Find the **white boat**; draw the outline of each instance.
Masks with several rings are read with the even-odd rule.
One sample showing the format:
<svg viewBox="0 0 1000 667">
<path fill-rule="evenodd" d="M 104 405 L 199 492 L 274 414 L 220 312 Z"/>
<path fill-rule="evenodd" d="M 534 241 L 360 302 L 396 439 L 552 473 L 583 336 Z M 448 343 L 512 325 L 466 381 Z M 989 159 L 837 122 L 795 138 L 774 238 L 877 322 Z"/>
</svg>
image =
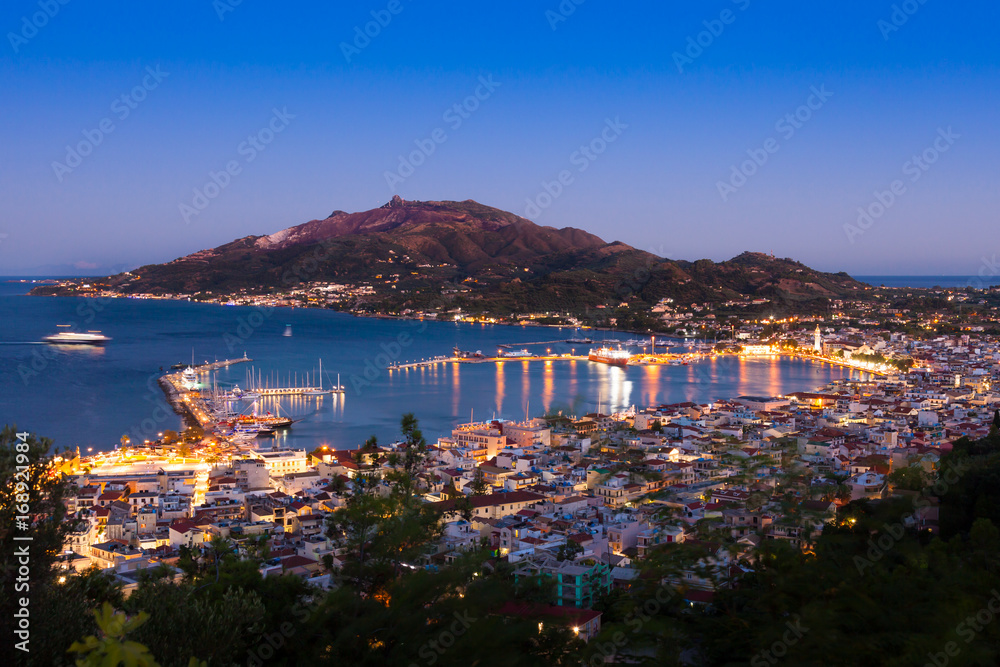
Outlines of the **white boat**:
<svg viewBox="0 0 1000 667">
<path fill-rule="evenodd" d="M 503 352 L 501 356 L 505 358 L 520 358 L 533 357 L 534 355 L 530 353 L 527 349 L 522 349 L 518 350 L 512 350 Z"/>
<path fill-rule="evenodd" d="M 292 335 L 292 328 L 290 324 L 286 324 L 286 327 L 282 335 L 286 337 L 291 337 Z"/>
<path fill-rule="evenodd" d="M 192 366 L 188 366 L 182 373 L 181 381 L 183 385 L 187 390 L 191 390 L 195 389 L 199 386 L 199 382 L 197 373 Z"/>
<path fill-rule="evenodd" d="M 65 331 L 61 331 L 43 338 L 45 342 L 56 344 L 98 345 L 102 345 L 112 339 L 98 331 L 79 332 Z M 70 326 L 68 325 L 58 325 L 61 326 Z"/>
</svg>

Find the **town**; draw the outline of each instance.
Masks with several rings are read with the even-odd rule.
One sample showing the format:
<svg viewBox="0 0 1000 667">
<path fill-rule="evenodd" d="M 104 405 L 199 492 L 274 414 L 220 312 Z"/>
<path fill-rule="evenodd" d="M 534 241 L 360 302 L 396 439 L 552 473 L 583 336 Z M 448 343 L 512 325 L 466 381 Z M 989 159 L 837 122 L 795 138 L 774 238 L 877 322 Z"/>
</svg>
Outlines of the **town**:
<svg viewBox="0 0 1000 667">
<path fill-rule="evenodd" d="M 698 554 L 670 583 L 692 605 L 711 605 L 719 587 L 731 586 L 733 571 L 750 572 L 761 545 L 778 540 L 805 553 L 847 502 L 912 493 L 914 477 L 932 481 L 955 440 L 984 438 L 997 423 L 1000 342 L 979 332 L 920 336 L 796 323 L 790 332 L 767 322 L 771 339 L 739 335 L 744 354 L 777 354 L 795 347 L 818 361 L 836 361 L 865 372 L 860 377 L 782 396 L 740 396 L 709 402 L 634 407 L 618 414 L 550 414 L 522 421 L 490 421 L 460 424 L 426 447 L 426 455 L 412 466 L 415 494 L 436 518 L 438 531 L 407 568 L 443 568 L 470 551 L 486 549 L 490 564 L 509 563 L 516 579 L 556 581 L 559 592 L 546 601 L 545 612 L 584 641 L 599 635 L 602 616 L 595 603 L 615 591 L 629 591 L 649 558 L 683 544 Z M 59 559 L 60 567 L 81 572 L 96 566 L 116 578 L 127 593 L 137 586 L 145 570 L 167 567 L 179 582 L 182 561 L 200 558 L 221 538 L 246 558 L 255 553 L 262 576 L 293 575 L 320 589 L 344 585 L 341 573 L 358 554 L 348 535 L 332 528 L 358 492 L 390 497 L 408 443 L 367 443 L 350 449 L 274 450 L 237 446 L 196 426 L 152 442 L 124 443 L 113 452 L 59 457 L 55 465 L 73 481 L 68 504 L 72 525 Z M 939 507 L 929 502 L 909 516 L 907 528 L 937 533 Z"/>
</svg>

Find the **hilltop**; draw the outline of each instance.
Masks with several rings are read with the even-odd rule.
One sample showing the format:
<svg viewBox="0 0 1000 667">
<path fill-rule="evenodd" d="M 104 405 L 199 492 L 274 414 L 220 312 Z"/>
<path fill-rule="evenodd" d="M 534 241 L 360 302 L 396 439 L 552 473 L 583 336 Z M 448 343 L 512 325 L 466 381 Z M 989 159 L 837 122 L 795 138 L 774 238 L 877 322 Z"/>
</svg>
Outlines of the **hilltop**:
<svg viewBox="0 0 1000 667">
<path fill-rule="evenodd" d="M 141 294 L 203 298 L 251 294 L 278 293 L 319 284 L 362 286 L 340 307 L 357 312 L 397 313 L 441 306 L 498 315 L 529 311 L 584 312 L 593 309 L 620 308 L 622 303 L 646 309 L 665 299 L 688 303 L 720 303 L 761 298 L 807 310 L 825 308 L 828 299 L 860 295 L 867 287 L 844 273 L 821 273 L 793 260 L 748 251 L 726 262 L 669 260 L 617 241 L 608 242 L 581 229 L 541 226 L 514 214 L 473 201 L 405 201 L 397 196 L 377 209 L 352 213 L 336 210 L 328 216 L 265 235 L 249 236 L 167 262 L 87 282 L 99 289 L 124 295 Z M 32 294 L 81 294 L 83 281 L 36 288 Z"/>
</svg>

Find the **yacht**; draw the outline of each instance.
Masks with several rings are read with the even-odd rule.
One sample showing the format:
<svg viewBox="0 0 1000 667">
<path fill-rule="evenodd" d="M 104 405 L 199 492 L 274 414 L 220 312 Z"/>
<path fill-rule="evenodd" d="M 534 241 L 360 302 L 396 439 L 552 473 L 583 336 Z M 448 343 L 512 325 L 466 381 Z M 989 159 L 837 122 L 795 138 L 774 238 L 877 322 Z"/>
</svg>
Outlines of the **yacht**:
<svg viewBox="0 0 1000 667">
<path fill-rule="evenodd" d="M 192 390 L 198 387 L 199 383 L 197 373 L 192 366 L 188 366 L 182 373 L 181 381 L 184 387 L 188 390 Z"/>
<path fill-rule="evenodd" d="M 79 332 L 65 331 L 60 331 L 56 333 L 42 338 L 46 342 L 56 344 L 100 345 L 102 345 L 112 339 L 98 331 Z M 70 326 L 68 325 L 59 325 L 62 326 Z"/>
<path fill-rule="evenodd" d="M 527 349 L 522 349 L 518 350 L 511 350 L 503 352 L 501 356 L 507 358 L 522 358 L 533 357 L 534 355 L 530 353 Z"/>
</svg>

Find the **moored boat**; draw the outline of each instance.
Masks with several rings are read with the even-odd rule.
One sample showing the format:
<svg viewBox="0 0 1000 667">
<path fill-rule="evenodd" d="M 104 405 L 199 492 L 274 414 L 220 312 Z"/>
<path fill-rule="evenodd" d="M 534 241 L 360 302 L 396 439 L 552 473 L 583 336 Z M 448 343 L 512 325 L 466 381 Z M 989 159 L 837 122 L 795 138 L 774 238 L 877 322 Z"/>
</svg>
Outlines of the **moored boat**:
<svg viewBox="0 0 1000 667">
<path fill-rule="evenodd" d="M 588 356 L 588 360 L 590 361 L 612 365 L 622 366 L 626 366 L 631 358 L 631 354 L 626 349 L 616 349 L 605 346 L 597 349 L 591 349 Z"/>
</svg>

